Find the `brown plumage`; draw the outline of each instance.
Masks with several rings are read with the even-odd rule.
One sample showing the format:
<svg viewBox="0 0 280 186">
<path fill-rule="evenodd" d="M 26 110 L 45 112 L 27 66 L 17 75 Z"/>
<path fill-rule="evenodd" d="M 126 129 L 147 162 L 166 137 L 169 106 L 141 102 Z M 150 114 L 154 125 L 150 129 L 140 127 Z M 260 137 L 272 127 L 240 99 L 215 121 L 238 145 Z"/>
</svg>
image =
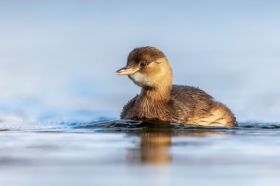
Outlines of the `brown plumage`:
<svg viewBox="0 0 280 186">
<path fill-rule="evenodd" d="M 168 122 L 186 124 L 192 124 L 208 126 L 237 126 L 236 120 L 232 112 L 223 104 L 214 100 L 210 95 L 199 89 L 194 87 L 188 86 L 172 85 L 172 70 L 165 55 L 159 50 L 153 47 L 144 47 L 136 48 L 129 54 L 126 67 L 119 69 L 116 73 L 119 75 L 127 75 L 134 83 L 142 88 L 141 93 L 137 95 L 125 105 L 121 114 L 121 119 L 131 119 L 152 122 Z"/>
</svg>

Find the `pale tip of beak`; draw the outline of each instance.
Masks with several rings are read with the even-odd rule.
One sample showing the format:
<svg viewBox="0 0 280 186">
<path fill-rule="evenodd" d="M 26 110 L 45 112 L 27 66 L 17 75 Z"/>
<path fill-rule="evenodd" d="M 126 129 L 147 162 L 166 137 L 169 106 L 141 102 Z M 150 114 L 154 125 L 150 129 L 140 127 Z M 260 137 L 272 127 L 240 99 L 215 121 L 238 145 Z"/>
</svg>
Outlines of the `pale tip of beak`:
<svg viewBox="0 0 280 186">
<path fill-rule="evenodd" d="M 125 68 L 121 69 L 115 72 L 115 74 L 120 75 L 130 75 L 134 74 L 137 70 L 138 69 L 132 69 L 130 68 L 124 69 Z"/>
<path fill-rule="evenodd" d="M 125 75 L 127 74 L 123 74 L 120 72 L 115 72 L 115 74 L 120 76 Z"/>
</svg>

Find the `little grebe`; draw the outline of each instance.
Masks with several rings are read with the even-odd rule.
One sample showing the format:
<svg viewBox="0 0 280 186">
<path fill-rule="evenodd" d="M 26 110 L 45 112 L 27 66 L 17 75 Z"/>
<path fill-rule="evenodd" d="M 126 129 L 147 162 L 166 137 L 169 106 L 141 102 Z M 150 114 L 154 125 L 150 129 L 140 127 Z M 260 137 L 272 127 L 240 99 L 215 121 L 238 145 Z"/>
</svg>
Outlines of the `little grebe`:
<svg viewBox="0 0 280 186">
<path fill-rule="evenodd" d="M 190 86 L 172 85 L 172 70 L 166 57 L 163 52 L 153 47 L 148 46 L 144 47 L 136 48 L 128 55 L 127 64 L 124 68 L 119 69 L 115 74 L 122 75 L 127 75 L 138 86 L 142 87 L 140 95 L 137 95 L 124 106 L 121 115 L 121 119 L 130 119 L 151 122 L 157 121 L 186 124 L 193 124 L 207 126 L 237 126 L 236 120 L 232 112 L 223 104 L 214 100 L 213 98 L 202 90 Z"/>
</svg>

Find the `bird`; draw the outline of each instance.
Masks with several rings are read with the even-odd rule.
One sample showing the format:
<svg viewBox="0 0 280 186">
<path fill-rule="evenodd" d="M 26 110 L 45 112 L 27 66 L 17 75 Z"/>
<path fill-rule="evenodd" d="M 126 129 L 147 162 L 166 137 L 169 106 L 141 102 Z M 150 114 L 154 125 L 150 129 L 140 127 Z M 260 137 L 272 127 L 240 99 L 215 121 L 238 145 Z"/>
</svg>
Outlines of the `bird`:
<svg viewBox="0 0 280 186">
<path fill-rule="evenodd" d="M 198 88 L 192 86 L 171 84 L 173 75 L 172 69 L 167 58 L 163 52 L 156 48 L 151 46 L 146 46 L 144 47 L 138 47 L 134 49 L 128 54 L 126 66 L 116 71 L 116 75 L 125 75 L 137 85 L 141 87 L 141 92 L 129 101 L 123 108 L 120 117 L 122 119 L 156 123 L 172 123 L 220 127 L 234 127 L 238 126 L 235 116 L 229 108 L 222 103 L 217 101 L 211 96 L 204 91 Z"/>
</svg>

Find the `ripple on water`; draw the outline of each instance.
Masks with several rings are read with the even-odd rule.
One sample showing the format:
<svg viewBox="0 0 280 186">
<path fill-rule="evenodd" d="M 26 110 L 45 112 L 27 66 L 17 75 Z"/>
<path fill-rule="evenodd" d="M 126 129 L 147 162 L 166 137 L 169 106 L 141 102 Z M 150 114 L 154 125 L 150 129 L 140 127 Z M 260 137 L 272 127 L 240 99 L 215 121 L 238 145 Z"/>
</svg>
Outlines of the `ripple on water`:
<svg viewBox="0 0 280 186">
<path fill-rule="evenodd" d="M 200 131 L 224 131 L 228 132 L 245 131 L 259 131 L 272 130 L 276 131 L 280 129 L 280 124 L 276 123 L 252 122 L 247 122 L 239 123 L 239 127 L 220 127 L 210 126 L 212 127 L 187 124 L 180 124 L 172 123 L 168 124 L 164 123 L 152 123 L 130 120 L 108 120 L 105 119 L 101 120 L 88 122 L 70 121 L 47 121 L 43 122 L 23 123 L 6 123 L 4 122 L 0 123 L 0 131 L 69 131 L 73 132 L 78 131 L 113 132 L 173 132 L 177 132 Z"/>
<path fill-rule="evenodd" d="M 130 132 L 128 131 L 147 132 L 147 131 L 154 132 L 168 132 L 202 130 L 211 130 L 216 131 L 214 130 L 228 131 L 253 130 L 276 129 L 274 130 L 280 129 L 280 124 L 270 123 L 265 123 L 249 122 L 239 123 L 239 127 L 217 127 L 211 126 L 211 127 L 195 125 L 187 124 L 188 125 L 183 124 L 179 124 L 173 123 L 169 124 L 155 123 L 150 123 L 138 121 L 128 120 L 102 120 L 104 121 L 99 121 L 84 123 L 75 122 L 66 124 L 74 129 L 85 129 L 99 131 Z"/>
</svg>

